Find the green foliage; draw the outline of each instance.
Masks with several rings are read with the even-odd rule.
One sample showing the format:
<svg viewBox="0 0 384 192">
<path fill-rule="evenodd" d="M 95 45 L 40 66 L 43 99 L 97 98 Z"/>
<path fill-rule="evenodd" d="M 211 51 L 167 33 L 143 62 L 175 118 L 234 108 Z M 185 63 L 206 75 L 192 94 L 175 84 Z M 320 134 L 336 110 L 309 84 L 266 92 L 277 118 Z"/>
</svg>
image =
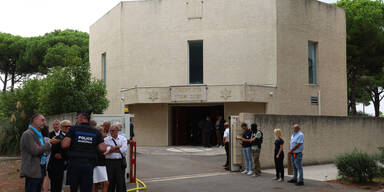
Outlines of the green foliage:
<svg viewBox="0 0 384 192">
<path fill-rule="evenodd" d="M 373 178 L 379 175 L 379 168 L 377 165 L 374 157 L 362 152 L 358 151 L 355 150 L 355 151 L 337 156 L 336 159 L 335 163 L 341 177 L 346 178 L 350 178 L 355 182 L 368 182 L 366 181 L 372 182 Z"/>
<path fill-rule="evenodd" d="M 58 67 L 53 69 L 42 82 L 42 87 L 41 96 L 39 102 L 40 103 L 39 107 L 42 112 L 47 115 L 59 114 L 64 113 L 78 111 L 86 109 L 93 109 L 95 113 L 101 113 L 108 107 L 108 101 L 106 97 L 107 92 L 104 84 L 99 80 L 91 79 L 91 77 L 88 64 L 83 64 L 81 65 L 75 65 L 63 68 Z"/>
<path fill-rule="evenodd" d="M 9 76 L 32 74 L 46 74 L 43 79 L 33 79 L 24 81 L 21 87 L 8 91 L 4 90 L 0 95 L 0 154 L 12 154 L 19 153 L 19 140 L 21 135 L 26 129 L 28 125 L 30 117 L 35 113 L 40 112 L 47 116 L 57 114 L 80 111 L 86 109 L 93 109 L 95 113 L 102 113 L 108 106 L 108 101 L 106 98 L 107 91 L 104 82 L 91 78 L 88 54 L 88 34 L 72 30 L 58 31 L 60 30 L 37 37 L 25 38 L 0 33 L 0 73 L 5 74 L 6 64 L 4 60 L 12 60 L 12 64 L 16 66 L 13 71 L 9 72 Z M 7 79 L 3 83 L 6 88 Z M 16 82 L 12 81 L 12 85 Z"/>
<path fill-rule="evenodd" d="M 380 88 L 384 86 L 383 71 L 384 55 L 382 54 L 384 50 L 384 32 L 383 28 L 384 24 L 384 5 L 381 0 L 341 0 L 336 3 L 336 5 L 345 9 L 346 15 L 347 39 L 347 67 L 348 89 L 349 108 L 354 115 L 356 115 L 356 102 L 368 103 L 370 100 L 375 104 L 376 116 L 379 114 L 379 105 L 382 98 L 380 95 L 384 91 Z"/>
</svg>

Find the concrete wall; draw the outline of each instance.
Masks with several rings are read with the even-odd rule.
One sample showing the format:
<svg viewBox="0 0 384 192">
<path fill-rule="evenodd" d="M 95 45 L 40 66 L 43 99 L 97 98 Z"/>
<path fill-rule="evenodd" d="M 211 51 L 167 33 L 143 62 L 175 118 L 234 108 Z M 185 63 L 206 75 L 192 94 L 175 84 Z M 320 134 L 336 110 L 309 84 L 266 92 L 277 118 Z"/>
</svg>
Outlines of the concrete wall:
<svg viewBox="0 0 384 192">
<path fill-rule="evenodd" d="M 245 102 L 235 102 L 233 103 L 224 103 L 224 116 L 225 120 L 229 122 L 228 116 L 238 115 L 240 113 L 248 113 L 265 114 L 266 112 L 266 108 L 265 103 L 261 103 Z"/>
<path fill-rule="evenodd" d="M 48 116 L 46 118 L 46 122 L 47 124 L 45 125 L 49 126 L 50 131 L 54 130 L 53 129 L 53 122 L 56 120 L 62 121 L 63 120 L 70 120 L 72 124 L 75 124 L 77 120 L 77 113 L 73 112 L 74 113 L 69 113 L 56 115 Z"/>
<path fill-rule="evenodd" d="M 106 113 L 120 113 L 120 88 L 131 88 L 135 86 L 164 86 L 189 84 L 189 53 L 188 40 L 204 40 L 204 84 L 241 84 L 245 83 L 263 85 L 276 85 L 276 1 L 266 0 L 246 0 L 228 1 L 216 0 L 202 1 L 188 0 L 184 1 L 176 0 L 149 0 L 145 1 L 122 2 L 91 26 L 90 31 L 90 62 L 93 76 L 101 78 L 101 54 L 106 52 L 107 58 L 107 88 L 110 105 Z M 202 17 L 202 19 L 192 19 L 193 15 Z"/>
<path fill-rule="evenodd" d="M 273 114 L 296 115 L 318 115 L 320 110 L 320 115 L 343 116 L 347 116 L 347 87 L 346 64 L 346 32 L 345 13 L 344 9 L 331 5 L 313 0 L 279 0 L 277 3 L 277 65 L 277 93 L 274 98 L 274 109 Z M 318 83 L 313 85 L 309 85 L 308 76 L 308 41 L 318 42 L 317 57 L 317 75 Z M 319 106 L 310 104 L 310 96 L 318 96 L 320 90 Z"/>
<path fill-rule="evenodd" d="M 134 131 L 135 135 L 135 139 L 140 146 L 168 146 L 168 104 L 138 104 L 136 105 L 129 105 L 130 112 L 135 115 L 133 122 L 135 127 Z"/>
<path fill-rule="evenodd" d="M 290 137 L 293 131 L 293 124 L 298 123 L 301 127 L 304 134 L 304 139 L 303 164 L 313 164 L 333 162 L 338 154 L 352 151 L 356 149 L 372 154 L 378 153 L 377 147 L 384 146 L 384 119 L 378 118 L 350 117 L 320 116 L 295 116 L 273 115 L 262 115 L 258 114 L 240 113 L 240 122 L 248 121 L 252 123 L 256 122 L 264 134 L 264 140 L 260 159 L 262 167 L 273 167 L 273 156 L 274 144 L 273 129 L 278 128 L 282 129 L 285 138 L 284 151 L 287 156 L 289 148 Z M 241 155 L 240 149 L 241 149 L 240 143 L 236 141 L 236 155 Z M 238 127 L 237 132 L 242 128 Z M 286 163 L 286 157 L 284 162 Z"/>
</svg>

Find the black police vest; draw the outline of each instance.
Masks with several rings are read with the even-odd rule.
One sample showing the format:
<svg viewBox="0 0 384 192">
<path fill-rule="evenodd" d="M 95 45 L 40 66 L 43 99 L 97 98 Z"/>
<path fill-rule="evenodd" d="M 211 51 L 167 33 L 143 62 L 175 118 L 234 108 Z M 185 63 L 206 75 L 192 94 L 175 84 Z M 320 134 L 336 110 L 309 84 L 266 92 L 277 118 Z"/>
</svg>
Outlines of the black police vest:
<svg viewBox="0 0 384 192">
<path fill-rule="evenodd" d="M 73 126 L 72 128 L 74 129 L 73 135 L 71 139 L 71 146 L 69 152 L 69 157 L 71 160 L 86 161 L 93 163 L 96 161 L 97 155 L 97 148 L 98 146 L 97 139 L 100 139 L 101 136 L 98 130 L 94 128 L 87 123 L 81 123 L 81 124 Z"/>
</svg>

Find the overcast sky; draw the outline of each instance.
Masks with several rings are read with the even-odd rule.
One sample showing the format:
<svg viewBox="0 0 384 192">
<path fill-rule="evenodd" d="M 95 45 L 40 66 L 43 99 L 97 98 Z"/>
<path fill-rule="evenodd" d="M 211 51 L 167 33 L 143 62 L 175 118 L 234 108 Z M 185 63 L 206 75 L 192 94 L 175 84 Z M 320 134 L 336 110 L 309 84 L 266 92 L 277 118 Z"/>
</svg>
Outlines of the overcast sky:
<svg viewBox="0 0 384 192">
<path fill-rule="evenodd" d="M 28 37 L 42 35 L 48 32 L 50 32 L 56 29 L 74 29 L 86 32 L 89 32 L 89 26 L 95 22 L 112 8 L 118 4 L 121 0 L 0 0 L 0 32 L 4 32 Z M 320 0 L 327 3 L 333 3 L 338 0 Z M 372 105 L 366 109 L 369 113 L 373 113 Z M 358 109 L 362 110 L 361 105 Z"/>
</svg>

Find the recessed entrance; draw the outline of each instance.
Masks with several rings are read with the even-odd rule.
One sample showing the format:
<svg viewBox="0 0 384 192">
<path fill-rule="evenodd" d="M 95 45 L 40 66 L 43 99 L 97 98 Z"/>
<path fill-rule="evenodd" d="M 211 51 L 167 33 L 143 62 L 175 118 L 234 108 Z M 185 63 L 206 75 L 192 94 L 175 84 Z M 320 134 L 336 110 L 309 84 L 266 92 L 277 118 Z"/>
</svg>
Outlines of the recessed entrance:
<svg viewBox="0 0 384 192">
<path fill-rule="evenodd" d="M 218 115 L 224 115 L 224 105 L 214 105 L 212 106 L 172 106 L 172 141 L 171 145 L 204 145 L 204 134 L 201 126 L 201 122 L 205 120 L 206 116 L 210 116 L 211 120 L 212 126 L 214 126 Z M 216 135 L 214 127 L 212 127 L 211 138 L 211 145 L 216 145 L 217 143 Z"/>
</svg>

